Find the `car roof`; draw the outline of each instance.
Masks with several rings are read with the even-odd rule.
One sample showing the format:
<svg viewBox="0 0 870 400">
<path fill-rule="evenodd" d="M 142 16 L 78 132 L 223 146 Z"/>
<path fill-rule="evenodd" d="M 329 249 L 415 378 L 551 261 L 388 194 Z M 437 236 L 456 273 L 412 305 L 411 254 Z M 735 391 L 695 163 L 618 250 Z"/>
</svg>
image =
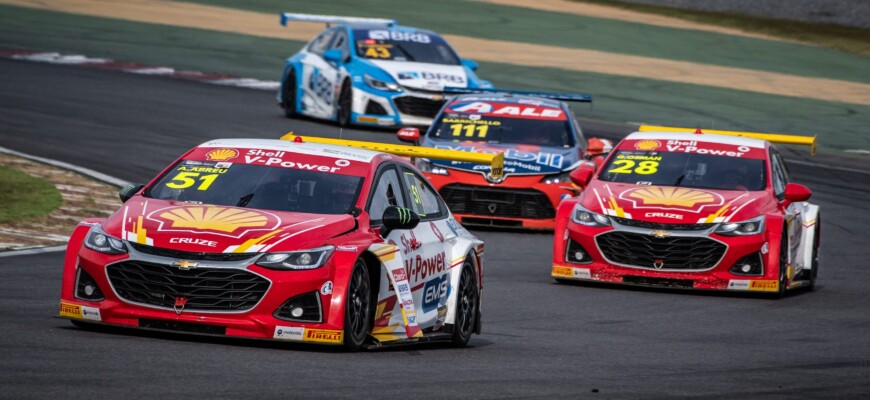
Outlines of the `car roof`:
<svg viewBox="0 0 870 400">
<path fill-rule="evenodd" d="M 470 101 L 492 101 L 501 103 L 537 105 L 556 108 L 562 108 L 564 103 L 560 101 L 541 97 L 508 93 L 496 93 L 472 94 L 465 94 L 457 96 L 450 101 L 450 103 Z"/>
<path fill-rule="evenodd" d="M 364 23 L 347 23 L 343 25 L 348 27 L 353 30 L 380 30 L 397 31 L 408 32 L 423 33 L 440 37 L 441 35 L 433 31 L 409 26 L 398 25 L 388 26 L 382 24 Z"/>
<path fill-rule="evenodd" d="M 303 143 L 286 140 L 270 139 L 216 139 L 201 144 L 197 147 L 203 148 L 228 147 L 258 149 L 276 151 L 284 151 L 301 154 L 337 158 L 350 158 L 356 161 L 371 163 L 376 157 L 385 153 L 344 146 L 305 142 L 303 137 Z"/>
<path fill-rule="evenodd" d="M 640 140 L 647 139 L 668 140 L 695 141 L 707 143 L 713 143 L 760 148 L 765 148 L 769 145 L 767 141 L 754 138 L 735 136 L 713 134 L 660 131 L 647 131 L 643 132 L 634 132 L 627 136 L 624 140 Z"/>
</svg>

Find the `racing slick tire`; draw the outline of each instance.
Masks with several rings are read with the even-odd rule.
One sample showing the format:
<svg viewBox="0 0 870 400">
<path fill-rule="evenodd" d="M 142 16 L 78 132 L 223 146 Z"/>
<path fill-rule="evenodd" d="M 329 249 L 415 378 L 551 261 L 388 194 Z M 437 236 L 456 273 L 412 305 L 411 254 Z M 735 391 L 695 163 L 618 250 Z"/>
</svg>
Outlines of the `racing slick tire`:
<svg viewBox="0 0 870 400">
<path fill-rule="evenodd" d="M 348 286 L 344 322 L 344 345 L 348 350 L 357 351 L 364 345 L 372 326 L 372 306 L 371 283 L 367 266 L 364 260 L 358 259 L 355 264 L 350 279 Z"/>
<path fill-rule="evenodd" d="M 811 263 L 812 261 L 811 269 L 809 273 L 809 282 L 808 291 L 813 291 L 815 288 L 819 265 L 819 257 L 820 235 L 820 216 L 818 216 L 816 222 L 815 232 L 812 250 Z"/>
<path fill-rule="evenodd" d="M 337 103 L 336 117 L 337 123 L 341 126 L 347 126 L 350 124 L 352 107 L 353 96 L 351 84 L 346 80 L 342 85 Z"/>
<path fill-rule="evenodd" d="M 297 116 L 296 105 L 297 86 L 295 70 L 291 68 L 286 77 L 284 85 L 282 87 L 282 101 L 281 105 L 285 115 L 288 118 L 293 118 Z"/>
<path fill-rule="evenodd" d="M 457 347 L 465 347 L 474 332 L 477 322 L 480 298 L 474 270 L 473 266 L 470 261 L 466 260 L 461 273 L 457 298 L 457 308 L 454 327 L 451 340 L 452 344 Z"/>
<path fill-rule="evenodd" d="M 780 299 L 785 297 L 787 288 L 788 279 L 787 275 L 788 265 L 788 250 L 789 246 L 788 241 L 788 237 L 786 227 L 783 227 L 783 233 L 780 244 L 780 251 L 778 259 L 778 292 L 773 295 L 775 298 Z"/>
</svg>

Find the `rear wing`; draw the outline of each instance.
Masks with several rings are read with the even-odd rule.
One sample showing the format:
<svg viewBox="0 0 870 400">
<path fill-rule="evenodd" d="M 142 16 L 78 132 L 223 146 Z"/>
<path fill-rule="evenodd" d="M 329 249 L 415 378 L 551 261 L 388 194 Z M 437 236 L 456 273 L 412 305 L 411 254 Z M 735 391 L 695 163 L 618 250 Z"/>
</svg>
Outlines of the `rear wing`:
<svg viewBox="0 0 870 400">
<path fill-rule="evenodd" d="M 280 22 L 282 26 L 287 26 L 287 21 L 319 22 L 329 24 L 355 24 L 371 24 L 384 25 L 388 27 L 397 25 L 397 20 L 374 18 L 350 17 L 339 16 L 291 13 L 280 13 Z"/>
<path fill-rule="evenodd" d="M 774 143 L 801 145 L 807 145 L 811 147 L 811 155 L 815 155 L 816 151 L 816 136 L 804 136 L 750 132 L 732 131 L 692 128 L 671 127 L 648 125 L 642 125 L 639 129 L 640 132 L 649 132 L 653 131 L 660 132 L 680 132 L 695 133 L 712 134 L 734 136 L 747 137 L 765 140 Z"/>
<path fill-rule="evenodd" d="M 488 94 L 492 93 L 501 94 L 512 94 L 521 95 L 573 102 L 592 102 L 592 96 L 588 94 L 572 93 L 559 93 L 528 91 L 493 89 L 471 88 L 465 88 L 445 87 L 442 91 L 446 94 Z"/>
<path fill-rule="evenodd" d="M 434 159 L 477 163 L 490 165 L 489 177 L 496 181 L 501 180 L 504 176 L 504 153 L 492 154 L 439 149 L 414 146 L 381 143 L 307 136 L 297 136 L 291 132 L 281 137 L 282 140 L 299 141 L 353 147 L 408 157 L 420 157 Z"/>
</svg>

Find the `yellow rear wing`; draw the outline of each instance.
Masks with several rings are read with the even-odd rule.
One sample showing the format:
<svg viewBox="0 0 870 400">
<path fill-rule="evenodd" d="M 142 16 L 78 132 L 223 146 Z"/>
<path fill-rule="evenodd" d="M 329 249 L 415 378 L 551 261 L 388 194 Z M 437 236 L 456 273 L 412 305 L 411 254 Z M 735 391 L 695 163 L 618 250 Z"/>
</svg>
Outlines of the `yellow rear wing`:
<svg viewBox="0 0 870 400">
<path fill-rule="evenodd" d="M 768 141 L 774 143 L 801 145 L 806 145 L 811 146 L 811 154 L 815 156 L 816 148 L 816 136 L 804 136 L 776 134 L 719 130 L 692 128 L 671 127 L 648 125 L 642 125 L 639 129 L 640 132 L 649 132 L 653 131 L 662 132 L 685 132 L 692 133 L 696 132 L 700 129 L 703 134 L 713 134 L 754 138 Z"/>
<path fill-rule="evenodd" d="M 491 168 L 489 173 L 490 179 L 499 180 L 504 177 L 504 153 L 492 154 L 439 149 L 405 145 L 370 142 L 309 136 L 301 137 L 289 132 L 280 139 L 293 141 L 298 138 L 305 142 L 337 145 L 364 149 L 408 157 L 419 157 L 443 160 L 489 164 Z"/>
</svg>

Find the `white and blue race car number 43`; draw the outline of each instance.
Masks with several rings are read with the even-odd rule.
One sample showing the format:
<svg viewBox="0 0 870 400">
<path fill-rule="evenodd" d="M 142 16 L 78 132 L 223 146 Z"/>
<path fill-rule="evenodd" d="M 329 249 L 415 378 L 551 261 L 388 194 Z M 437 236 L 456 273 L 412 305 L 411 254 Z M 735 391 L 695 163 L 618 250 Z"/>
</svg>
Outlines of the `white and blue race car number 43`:
<svg viewBox="0 0 870 400">
<path fill-rule="evenodd" d="M 444 88 L 492 88 L 489 82 L 478 79 L 474 72 L 478 65 L 473 61 L 459 58 L 447 42 L 434 32 L 399 26 L 392 20 L 283 13 L 280 21 L 285 25 L 289 20 L 321 22 L 335 25 L 326 29 L 309 42 L 305 47 L 286 61 L 278 101 L 288 117 L 301 115 L 338 122 L 342 126 L 350 124 L 385 126 L 414 125 L 428 126 L 445 101 Z"/>
</svg>

